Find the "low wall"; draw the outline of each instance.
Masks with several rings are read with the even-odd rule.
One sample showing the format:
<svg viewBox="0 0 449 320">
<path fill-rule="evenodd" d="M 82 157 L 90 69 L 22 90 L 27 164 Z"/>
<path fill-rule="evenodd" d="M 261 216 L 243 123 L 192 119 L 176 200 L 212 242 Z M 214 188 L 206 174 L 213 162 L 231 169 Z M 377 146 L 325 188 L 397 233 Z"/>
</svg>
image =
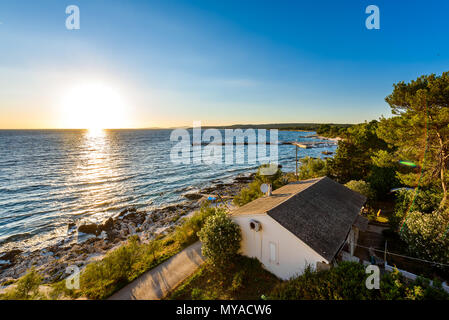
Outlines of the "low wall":
<svg viewBox="0 0 449 320">
<path fill-rule="evenodd" d="M 397 269 L 404 277 L 408 279 L 415 280 L 418 276 L 414 274 L 407 271 L 396 268 L 385 263 L 385 270 L 391 272 L 393 272 L 394 269 Z M 443 282 L 442 285 L 443 289 L 448 293 L 449 293 L 449 287 L 446 282 Z M 431 279 L 429 284 L 433 286 L 433 282 Z"/>
</svg>

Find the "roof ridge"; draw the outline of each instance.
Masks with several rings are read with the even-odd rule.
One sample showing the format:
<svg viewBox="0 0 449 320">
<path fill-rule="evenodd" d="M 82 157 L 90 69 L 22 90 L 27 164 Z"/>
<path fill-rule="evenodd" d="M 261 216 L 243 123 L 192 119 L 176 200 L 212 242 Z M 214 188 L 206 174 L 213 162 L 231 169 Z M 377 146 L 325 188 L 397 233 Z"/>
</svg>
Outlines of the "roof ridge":
<svg viewBox="0 0 449 320">
<path fill-rule="evenodd" d="M 278 203 L 276 207 L 291 199 L 293 197 L 306 190 L 310 187 L 314 185 L 321 180 L 327 176 L 322 176 L 324 177 L 317 178 L 313 178 L 305 180 L 299 180 L 302 181 L 310 181 L 315 179 L 316 181 L 307 185 L 305 188 L 297 192 L 293 193 L 285 199 L 282 201 Z M 275 208 L 275 207 L 268 210 L 266 210 L 266 213 Z M 294 182 L 292 183 L 287 184 L 284 186 L 287 186 L 291 184 L 295 184 Z M 282 187 L 278 189 L 276 190 L 278 190 L 282 188 Z M 299 182 L 298 180 L 297 182 Z"/>
</svg>

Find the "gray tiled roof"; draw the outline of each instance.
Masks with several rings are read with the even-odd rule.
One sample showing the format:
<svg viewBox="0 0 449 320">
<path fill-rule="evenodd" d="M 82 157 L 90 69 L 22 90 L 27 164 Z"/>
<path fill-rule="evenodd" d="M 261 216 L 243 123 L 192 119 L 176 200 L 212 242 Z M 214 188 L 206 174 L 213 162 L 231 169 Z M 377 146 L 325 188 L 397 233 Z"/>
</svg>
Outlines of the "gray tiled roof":
<svg viewBox="0 0 449 320">
<path fill-rule="evenodd" d="M 260 198 L 236 210 L 231 214 L 247 214 L 266 213 L 328 261 L 332 260 L 345 240 L 360 211 L 366 200 L 365 196 L 351 190 L 327 177 L 322 177 L 289 184 L 274 191 L 272 196 Z"/>
</svg>

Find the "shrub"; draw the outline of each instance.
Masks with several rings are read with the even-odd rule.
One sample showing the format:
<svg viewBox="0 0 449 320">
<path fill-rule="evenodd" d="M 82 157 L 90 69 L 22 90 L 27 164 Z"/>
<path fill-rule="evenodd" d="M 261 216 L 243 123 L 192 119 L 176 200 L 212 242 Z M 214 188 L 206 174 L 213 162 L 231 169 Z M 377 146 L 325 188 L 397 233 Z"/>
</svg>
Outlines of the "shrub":
<svg viewBox="0 0 449 320">
<path fill-rule="evenodd" d="M 209 261 L 213 265 L 217 267 L 222 267 L 227 265 L 237 254 L 240 248 L 241 234 L 240 227 L 236 224 L 224 213 L 221 212 L 208 218 L 203 228 L 199 231 L 198 235 L 202 244 L 202 253 Z"/>
<path fill-rule="evenodd" d="M 398 230 L 401 226 L 401 223 L 406 213 L 416 211 L 424 213 L 430 213 L 438 209 L 439 204 L 441 200 L 441 192 L 431 189 L 424 190 L 420 190 L 415 194 L 414 190 L 403 189 L 396 192 L 396 197 L 394 213 L 389 219 L 391 228 L 394 230 Z"/>
<path fill-rule="evenodd" d="M 130 237 L 127 244 L 120 247 L 109 253 L 101 260 L 87 265 L 80 278 L 80 285 L 83 292 L 87 297 L 94 299 L 101 299 L 106 297 L 113 293 L 118 288 L 132 280 L 132 271 L 136 264 L 142 257 L 145 248 L 139 243 L 138 238 L 134 237 Z"/>
<path fill-rule="evenodd" d="M 303 180 L 320 177 L 324 176 L 329 175 L 329 170 L 327 165 L 327 161 L 320 159 L 315 159 L 310 157 L 306 157 L 299 160 L 300 164 L 298 175 L 299 180 Z"/>
<path fill-rule="evenodd" d="M 174 233 L 167 237 L 153 240 L 146 244 L 140 243 L 138 236 L 133 236 L 129 238 L 127 243 L 108 253 L 102 260 L 88 264 L 82 273 L 80 278 L 81 292 L 90 299 L 102 299 L 107 297 L 146 271 L 154 267 L 180 251 L 184 247 L 198 240 L 197 232 L 201 229 L 207 218 L 219 212 L 223 214 L 224 210 L 220 208 L 210 208 L 207 203 L 175 229 Z M 56 295 L 60 294 L 60 290 L 53 293 Z"/>
<path fill-rule="evenodd" d="M 193 290 L 192 288 L 191 296 L 193 300 L 201 300 L 203 296 L 203 294 L 202 290 L 198 288 L 194 288 Z"/>
<path fill-rule="evenodd" d="M 365 196 L 369 199 L 373 199 L 374 195 L 374 194 L 370 186 L 370 184 L 362 180 L 352 180 L 345 184 L 345 186 L 352 190 L 357 192 Z"/>
<path fill-rule="evenodd" d="M 392 188 L 399 185 L 399 181 L 396 176 L 396 172 L 394 167 L 381 167 L 373 166 L 369 175 L 367 181 L 370 185 L 374 195 L 378 199 L 385 199 L 389 193 Z"/>
<path fill-rule="evenodd" d="M 449 237 L 448 224 L 449 218 L 446 214 L 438 210 L 431 213 L 410 212 L 406 218 L 404 226 L 400 234 L 401 238 L 408 244 L 410 252 L 420 258 L 443 263 L 447 263 L 449 260 Z"/>
<path fill-rule="evenodd" d="M 301 275 L 278 285 L 272 290 L 270 298 L 275 299 L 294 299 L 345 300 L 363 300 L 367 299 L 384 300 L 400 300 L 405 299 L 409 300 L 422 299 L 449 299 L 449 295 L 441 287 L 438 283 L 432 287 L 428 281 L 424 281 L 419 278 L 415 281 L 408 281 L 401 275 L 397 269 L 391 273 L 385 273 L 380 280 L 380 290 L 371 290 L 367 289 L 365 283 L 368 276 L 363 265 L 353 262 L 342 262 L 337 266 L 325 271 L 314 272 L 310 266 L 306 268 L 305 272 Z"/>
<path fill-rule="evenodd" d="M 270 298 L 277 299 L 291 299 L 322 300 L 363 299 L 369 295 L 369 291 L 365 285 L 366 275 L 363 266 L 357 263 L 349 262 L 342 262 L 336 267 L 329 270 L 316 272 L 308 265 L 303 274 L 295 278 L 281 284 L 274 288 Z"/>
<path fill-rule="evenodd" d="M 264 195 L 263 194 L 260 188 L 262 184 L 266 183 L 272 185 L 272 189 L 274 190 L 288 183 L 288 179 L 284 176 L 282 172 L 279 168 L 271 175 L 266 175 L 262 174 L 264 169 L 268 168 L 269 164 L 265 164 L 260 166 L 255 176 L 255 179 L 247 187 L 242 189 L 239 194 L 234 197 L 233 203 L 238 206 L 242 206 Z"/>
<path fill-rule="evenodd" d="M 245 272 L 244 270 L 240 270 L 234 275 L 231 286 L 231 291 L 235 292 L 236 291 L 237 291 L 243 287 L 243 283 L 245 278 Z"/>
<path fill-rule="evenodd" d="M 177 227 L 175 230 L 173 237 L 179 244 L 183 245 L 188 245 L 193 243 L 198 240 L 198 231 L 200 231 L 204 224 L 207 218 L 218 213 L 225 213 L 224 209 L 219 207 L 210 207 L 208 202 L 202 205 L 200 210 L 196 212 L 189 218 L 184 221 L 184 223 Z"/>
<path fill-rule="evenodd" d="M 242 206 L 262 196 L 263 194 L 261 190 L 260 189 L 261 183 L 258 181 L 252 181 L 248 186 L 248 187 L 242 189 L 239 194 L 234 197 L 233 202 L 234 204 L 238 206 Z"/>
<path fill-rule="evenodd" d="M 44 297 L 39 291 L 39 287 L 43 279 L 41 275 L 33 268 L 32 268 L 22 277 L 16 282 L 16 287 L 8 290 L 1 298 L 8 300 L 28 300 L 43 299 Z"/>
</svg>

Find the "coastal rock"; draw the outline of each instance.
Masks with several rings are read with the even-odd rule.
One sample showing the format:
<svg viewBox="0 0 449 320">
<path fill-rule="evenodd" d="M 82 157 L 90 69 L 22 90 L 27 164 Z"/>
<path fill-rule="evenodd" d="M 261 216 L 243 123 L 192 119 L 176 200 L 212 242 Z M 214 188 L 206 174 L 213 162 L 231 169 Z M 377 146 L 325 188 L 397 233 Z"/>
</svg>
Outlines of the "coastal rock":
<svg viewBox="0 0 449 320">
<path fill-rule="evenodd" d="M 113 229 L 114 225 L 114 221 L 111 217 L 109 218 L 98 228 L 102 231 L 111 231 Z"/>
<path fill-rule="evenodd" d="M 92 234 L 96 235 L 99 233 L 98 226 L 95 224 L 86 224 L 78 227 L 78 232 L 80 232 L 88 234 Z"/>
<path fill-rule="evenodd" d="M 14 249 L 6 253 L 1 256 L 0 255 L 0 260 L 4 260 L 9 261 L 13 264 L 23 251 L 18 249 Z"/>
<path fill-rule="evenodd" d="M 186 198 L 190 200 L 197 200 L 202 198 L 203 196 L 202 194 L 198 193 L 185 193 L 187 194 L 182 195 Z"/>
</svg>

